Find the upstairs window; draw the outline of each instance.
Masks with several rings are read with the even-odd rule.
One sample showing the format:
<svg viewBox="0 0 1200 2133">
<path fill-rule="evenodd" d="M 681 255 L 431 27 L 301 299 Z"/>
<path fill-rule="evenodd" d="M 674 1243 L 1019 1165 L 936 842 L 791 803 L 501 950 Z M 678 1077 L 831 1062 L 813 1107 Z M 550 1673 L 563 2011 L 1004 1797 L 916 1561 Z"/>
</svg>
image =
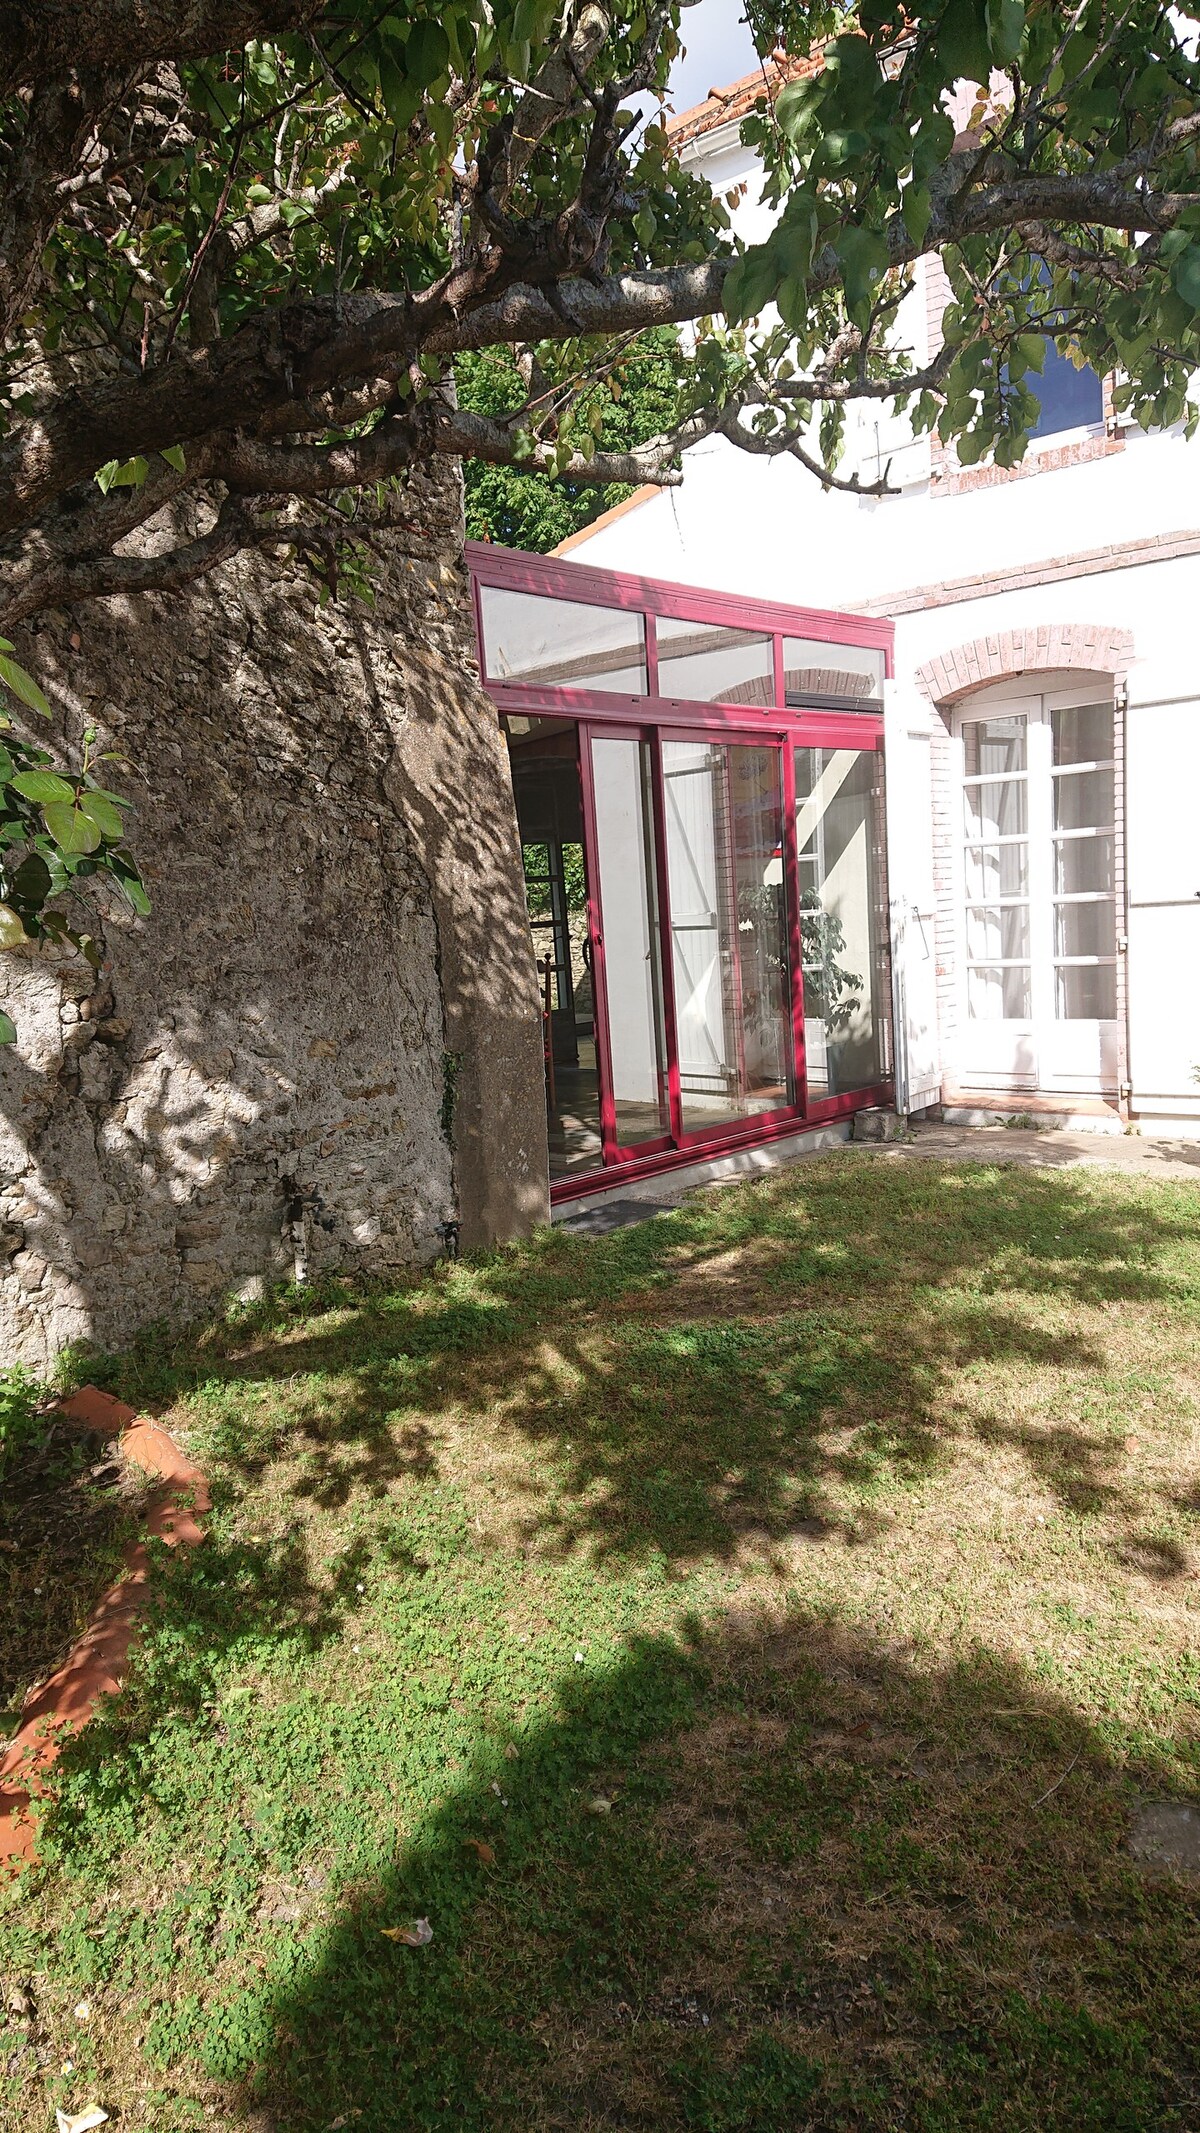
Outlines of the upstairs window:
<svg viewBox="0 0 1200 2133">
<path fill-rule="evenodd" d="M 1104 416 L 1102 380 L 1090 366 L 1079 369 L 1047 339 L 1043 371 L 1027 373 L 1024 382 L 1038 400 L 1040 413 L 1031 433 L 1034 438 L 1043 438 L 1079 428 L 1102 425 Z"/>
</svg>

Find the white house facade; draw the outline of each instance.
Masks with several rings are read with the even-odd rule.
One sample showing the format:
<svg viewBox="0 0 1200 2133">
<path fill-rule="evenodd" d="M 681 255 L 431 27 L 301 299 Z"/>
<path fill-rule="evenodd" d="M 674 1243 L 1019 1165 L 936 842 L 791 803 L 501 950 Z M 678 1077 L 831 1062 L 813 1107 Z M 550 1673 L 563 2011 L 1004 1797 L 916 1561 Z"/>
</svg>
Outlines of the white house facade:
<svg viewBox="0 0 1200 2133">
<path fill-rule="evenodd" d="M 1024 1112 L 1099 1129 L 1200 1134 L 1200 647 L 1200 447 L 1176 432 L 1146 435 L 1114 414 L 1107 383 L 1053 356 L 1043 377 L 1040 431 L 1019 469 L 961 468 L 954 454 L 873 407 L 853 417 L 842 468 L 873 476 L 886 465 L 897 493 L 880 500 L 823 491 L 796 461 L 752 459 L 721 439 L 692 449 L 681 489 L 642 492 L 563 546 L 575 561 L 779 603 L 894 621 L 894 673 L 885 686 L 885 751 L 897 1106 L 911 1113 L 940 1103 L 952 1119 Z M 685 160 L 725 194 L 745 187 L 733 218 L 751 241 L 765 229 L 756 158 L 739 140 L 740 121 L 760 80 L 724 91 L 678 122 Z M 917 357 L 935 348 L 946 282 L 933 261 L 907 304 Z"/>
</svg>

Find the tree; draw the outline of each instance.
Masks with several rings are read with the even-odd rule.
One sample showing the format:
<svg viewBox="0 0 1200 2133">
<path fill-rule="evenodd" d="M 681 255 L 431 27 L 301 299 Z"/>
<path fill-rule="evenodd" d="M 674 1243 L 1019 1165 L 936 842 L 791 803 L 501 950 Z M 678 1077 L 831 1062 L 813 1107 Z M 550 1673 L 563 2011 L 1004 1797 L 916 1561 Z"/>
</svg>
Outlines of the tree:
<svg viewBox="0 0 1200 2133">
<path fill-rule="evenodd" d="M 725 206 L 679 167 L 656 106 L 680 41 L 676 0 L 161 0 L 0 0 L 0 627 L 81 599 L 183 585 L 247 546 L 312 554 L 331 578 L 405 509 L 394 479 L 414 464 L 445 453 L 574 483 L 678 482 L 682 448 L 715 432 L 758 454 L 790 453 L 832 483 L 846 404 L 900 398 L 970 457 L 1020 455 L 1036 405 L 1026 385 L 1049 335 L 1078 360 L 1125 374 L 1119 396 L 1147 425 L 1189 418 L 1188 378 L 1200 355 L 1200 75 L 1187 11 L 1133 0 L 1024 5 L 1021 0 L 940 0 L 928 7 L 864 0 L 860 9 L 751 0 L 759 49 L 790 52 L 752 121 L 780 218 L 767 241 L 743 252 L 730 236 Z M 612 448 L 592 427 L 596 378 L 642 332 L 692 319 L 700 323 L 669 420 L 656 438 Z M 530 379 L 557 349 L 559 391 L 484 413 L 454 402 L 452 372 L 463 357 L 505 349 Z M 897 344 L 896 313 L 916 260 L 935 249 L 946 260 L 953 296 L 931 361 Z M 959 132 L 946 107 L 961 82 L 984 84 Z M 154 517 L 153 553 L 127 540 Z"/>
<path fill-rule="evenodd" d="M 567 346 L 544 350 L 536 392 L 550 427 L 561 409 L 578 400 L 572 416 L 573 428 L 588 424 L 600 453 L 627 452 L 669 432 L 689 365 L 675 329 L 659 328 L 642 335 L 617 356 L 602 347 L 593 355 Z M 543 554 L 633 493 L 631 483 L 598 484 L 574 477 L 525 472 L 522 467 L 467 460 L 464 469 L 467 535 Z M 529 399 L 533 372 L 506 348 L 462 356 L 454 366 L 459 405 L 473 413 L 501 420 L 519 414 Z"/>
</svg>

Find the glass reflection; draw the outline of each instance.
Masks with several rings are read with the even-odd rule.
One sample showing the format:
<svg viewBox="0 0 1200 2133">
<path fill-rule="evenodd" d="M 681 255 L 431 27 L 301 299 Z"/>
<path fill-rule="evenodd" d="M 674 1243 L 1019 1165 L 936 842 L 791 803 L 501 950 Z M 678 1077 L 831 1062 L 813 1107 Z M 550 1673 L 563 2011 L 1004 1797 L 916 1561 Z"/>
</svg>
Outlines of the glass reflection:
<svg viewBox="0 0 1200 2133">
<path fill-rule="evenodd" d="M 693 1132 L 785 1106 L 793 1100 L 792 1047 L 781 851 L 782 817 L 779 750 L 696 740 L 663 743 L 666 840 L 671 913 L 671 949 L 684 1129 Z"/>
<path fill-rule="evenodd" d="M 886 1071 L 886 988 L 883 983 L 884 932 L 879 793 L 875 752 L 798 748 L 795 755 L 797 826 L 807 1068 L 810 1099 L 875 1085 Z"/>
<path fill-rule="evenodd" d="M 618 1144 L 629 1145 L 668 1134 L 670 1124 L 663 1015 L 658 907 L 649 746 L 643 739 L 603 736 L 592 739 L 593 789 L 613 1094 Z"/>
<path fill-rule="evenodd" d="M 682 700 L 768 705 L 775 701 L 773 637 L 694 621 L 659 617 L 656 623 L 659 694 Z"/>
<path fill-rule="evenodd" d="M 531 686 L 587 689 L 609 693 L 644 694 L 646 687 L 643 617 L 638 613 L 481 585 L 480 590 L 486 674 L 492 682 L 525 682 Z"/>
</svg>

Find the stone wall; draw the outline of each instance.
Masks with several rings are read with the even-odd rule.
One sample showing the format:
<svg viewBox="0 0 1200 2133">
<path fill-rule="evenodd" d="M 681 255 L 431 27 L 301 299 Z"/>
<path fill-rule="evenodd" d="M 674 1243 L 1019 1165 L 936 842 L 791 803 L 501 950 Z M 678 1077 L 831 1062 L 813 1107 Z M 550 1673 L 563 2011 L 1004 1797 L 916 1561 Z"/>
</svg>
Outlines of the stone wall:
<svg viewBox="0 0 1200 2133">
<path fill-rule="evenodd" d="M 131 760 L 111 777 L 137 804 L 131 832 L 155 905 L 144 923 L 105 903 L 106 967 L 98 980 L 81 959 L 30 949 L 3 957 L 0 980 L 20 1041 L 0 1058 L 0 1352 L 42 1368 L 69 1341 L 119 1345 L 151 1320 L 181 1321 L 297 1268 L 377 1271 L 434 1257 L 454 1221 L 466 1247 L 523 1231 L 546 1213 L 546 1159 L 537 998 L 507 764 L 494 713 L 475 681 L 457 484 L 414 485 L 409 501 L 421 538 L 389 561 L 375 604 L 318 605 L 311 580 L 259 557 L 237 562 L 185 594 L 93 603 L 22 633 L 18 649 L 56 706 L 54 739 L 74 747 L 89 721 Z M 288 1221 L 297 1195 L 316 1211 Z"/>
</svg>

